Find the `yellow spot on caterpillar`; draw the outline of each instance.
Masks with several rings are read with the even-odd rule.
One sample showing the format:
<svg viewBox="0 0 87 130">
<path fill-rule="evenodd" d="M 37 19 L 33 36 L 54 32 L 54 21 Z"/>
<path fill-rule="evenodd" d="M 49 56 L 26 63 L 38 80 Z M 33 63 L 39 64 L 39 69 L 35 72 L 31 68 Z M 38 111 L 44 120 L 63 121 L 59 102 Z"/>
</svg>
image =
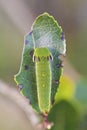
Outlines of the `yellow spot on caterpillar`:
<svg viewBox="0 0 87 130">
<path fill-rule="evenodd" d="M 41 85 L 44 87 L 45 87 L 45 84 Z"/>
<path fill-rule="evenodd" d="M 45 77 L 45 73 L 42 73 L 42 76 Z"/>
</svg>

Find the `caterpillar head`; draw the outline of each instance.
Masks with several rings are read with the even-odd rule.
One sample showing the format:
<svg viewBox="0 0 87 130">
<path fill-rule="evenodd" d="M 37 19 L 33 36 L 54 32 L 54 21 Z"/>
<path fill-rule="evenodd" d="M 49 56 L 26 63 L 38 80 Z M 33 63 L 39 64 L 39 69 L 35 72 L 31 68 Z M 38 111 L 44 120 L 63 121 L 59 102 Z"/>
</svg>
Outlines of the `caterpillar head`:
<svg viewBox="0 0 87 130">
<path fill-rule="evenodd" d="M 33 61 L 42 61 L 42 62 L 46 60 L 48 60 L 49 62 L 50 59 L 53 60 L 53 57 L 50 51 L 46 48 L 36 48 L 34 51 L 33 57 Z"/>
</svg>

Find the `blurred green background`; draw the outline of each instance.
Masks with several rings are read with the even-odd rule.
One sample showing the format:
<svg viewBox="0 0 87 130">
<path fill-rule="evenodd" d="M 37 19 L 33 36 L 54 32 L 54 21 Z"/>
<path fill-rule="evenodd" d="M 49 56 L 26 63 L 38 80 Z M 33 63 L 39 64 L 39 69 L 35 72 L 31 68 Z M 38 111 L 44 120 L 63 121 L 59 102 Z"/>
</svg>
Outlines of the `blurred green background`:
<svg viewBox="0 0 87 130">
<path fill-rule="evenodd" d="M 87 74 L 87 22 L 87 0 L 69 0 L 60 0 L 42 0 L 44 1 L 38 0 L 10 0 L 4 1 L 6 0 L 0 0 L 0 80 L 11 86 L 14 86 L 14 88 L 17 88 L 13 78 L 14 76 L 18 71 L 20 66 L 22 50 L 23 50 L 24 36 L 25 34 L 29 32 L 32 24 L 35 18 L 40 14 L 44 12 L 47 12 L 54 16 L 55 18 L 62 27 L 65 33 L 67 44 L 67 52 L 65 61 L 64 72 L 64 76 L 63 83 L 60 88 L 59 92 L 60 92 L 56 97 L 58 100 L 58 102 L 62 100 L 72 102 L 73 109 L 74 109 L 78 112 L 81 119 L 80 120 L 78 124 L 75 128 L 70 128 L 69 126 L 69 130 L 79 129 L 80 130 L 86 130 L 87 128 L 87 95 L 87 78 L 86 80 Z M 1 109 L 1 100 L 0 103 L 0 109 L 1 113 L 4 113 L 3 109 Z M 60 126 L 60 130 L 66 130 L 61 127 Z M 62 107 L 65 104 L 63 103 L 64 104 L 60 106 Z M 72 117 L 72 113 L 70 117 L 71 119 Z M 5 128 L 3 129 L 1 130 L 5 130 Z M 68 127 L 66 127 L 67 129 L 68 130 Z M 60 110 L 60 108 L 57 109 Z"/>
</svg>

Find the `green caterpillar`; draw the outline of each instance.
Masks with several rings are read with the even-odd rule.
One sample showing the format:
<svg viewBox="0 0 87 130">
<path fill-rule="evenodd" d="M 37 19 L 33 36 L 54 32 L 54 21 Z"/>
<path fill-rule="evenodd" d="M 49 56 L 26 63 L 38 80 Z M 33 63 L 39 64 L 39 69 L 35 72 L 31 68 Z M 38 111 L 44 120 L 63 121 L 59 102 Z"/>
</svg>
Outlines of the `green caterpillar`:
<svg viewBox="0 0 87 130">
<path fill-rule="evenodd" d="M 36 48 L 33 55 L 33 61 L 35 61 L 36 65 L 35 63 L 36 67 L 35 65 L 36 69 L 36 79 L 37 87 L 38 101 L 39 107 L 41 112 L 45 115 L 50 111 L 51 105 L 51 88 L 52 76 L 50 62 L 50 58 L 52 61 L 52 56 L 50 52 L 47 48 Z"/>
</svg>

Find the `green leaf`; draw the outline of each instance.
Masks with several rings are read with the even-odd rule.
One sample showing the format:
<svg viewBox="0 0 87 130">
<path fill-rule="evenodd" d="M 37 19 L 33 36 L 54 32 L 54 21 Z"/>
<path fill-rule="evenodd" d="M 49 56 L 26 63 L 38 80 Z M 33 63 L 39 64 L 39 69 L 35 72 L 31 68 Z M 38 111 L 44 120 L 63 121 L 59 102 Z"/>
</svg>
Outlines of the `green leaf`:
<svg viewBox="0 0 87 130">
<path fill-rule="evenodd" d="M 15 76 L 15 80 L 17 83 L 19 87 L 22 94 L 23 95 L 29 99 L 32 106 L 37 112 L 40 112 L 38 104 L 37 90 L 36 79 L 36 75 L 35 64 L 32 59 L 34 49 L 43 47 L 48 48 L 53 56 L 53 61 L 51 61 L 52 76 L 52 80 L 51 97 L 51 101 L 54 102 L 54 100 L 59 84 L 60 77 L 62 72 L 62 62 L 60 58 L 59 59 L 59 55 L 65 55 L 66 49 L 65 39 L 64 34 L 61 27 L 58 24 L 53 17 L 46 13 L 43 14 L 36 18 L 35 22 L 33 24 L 32 28 L 32 32 L 26 35 L 25 38 L 25 42 L 22 56 L 22 60 L 19 73 L 16 75 Z"/>
<path fill-rule="evenodd" d="M 20 89 L 21 94 L 25 96 L 27 98 L 28 98 L 30 103 L 34 109 L 38 112 L 39 112 L 38 102 L 37 97 L 37 92 L 36 81 L 35 68 L 35 64 L 32 59 L 34 48 L 34 46 L 32 38 L 32 32 L 31 32 L 25 36 L 25 40 L 23 52 L 22 56 L 22 60 L 19 73 L 16 75 L 15 76 L 15 80 L 17 83 Z"/>
<path fill-rule="evenodd" d="M 71 103 L 66 101 L 67 100 L 61 100 L 61 101 L 54 105 L 54 106 L 50 112 L 48 116 L 49 121 L 54 123 L 53 128 L 52 126 L 51 130 L 77 130 L 78 121 L 79 117 L 78 119 L 78 113 L 76 109 Z"/>
</svg>

